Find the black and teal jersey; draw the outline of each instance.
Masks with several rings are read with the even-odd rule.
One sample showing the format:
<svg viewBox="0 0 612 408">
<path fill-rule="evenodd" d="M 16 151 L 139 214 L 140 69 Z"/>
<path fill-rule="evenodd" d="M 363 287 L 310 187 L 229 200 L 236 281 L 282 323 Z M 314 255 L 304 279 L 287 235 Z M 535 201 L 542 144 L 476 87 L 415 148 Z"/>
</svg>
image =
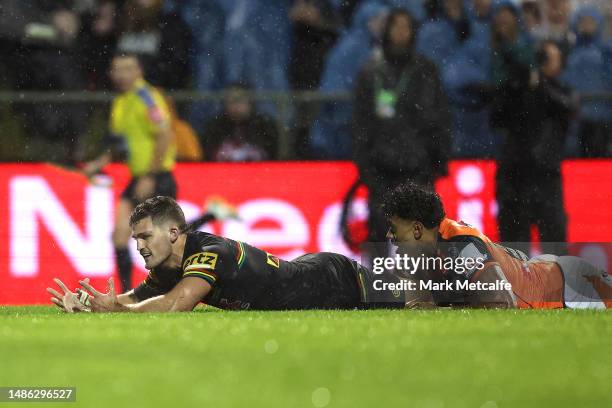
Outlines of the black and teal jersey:
<svg viewBox="0 0 612 408">
<path fill-rule="evenodd" d="M 184 277 L 195 277 L 203 279 L 211 285 L 212 289 L 202 302 L 222 309 L 243 310 L 248 309 L 261 310 L 310 309 L 348 309 L 362 307 L 367 295 L 363 290 L 367 272 L 364 267 L 349 258 L 338 254 L 328 253 L 306 254 L 292 261 L 286 261 L 245 243 L 202 232 L 191 232 L 187 234 L 181 269 L 176 271 L 152 270 L 141 285 L 134 290 L 137 299 L 142 300 L 168 292 Z"/>
</svg>

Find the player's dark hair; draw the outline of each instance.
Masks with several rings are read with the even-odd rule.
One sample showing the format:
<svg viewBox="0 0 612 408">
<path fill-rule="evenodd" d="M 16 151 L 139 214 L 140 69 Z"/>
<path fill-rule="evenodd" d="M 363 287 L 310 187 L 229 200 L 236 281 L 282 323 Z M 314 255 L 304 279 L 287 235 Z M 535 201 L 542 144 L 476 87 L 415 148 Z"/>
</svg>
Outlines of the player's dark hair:
<svg viewBox="0 0 612 408">
<path fill-rule="evenodd" d="M 383 210 L 386 217 L 389 218 L 396 216 L 402 219 L 421 222 L 426 228 L 433 228 L 439 226 L 442 221 L 445 217 L 445 213 L 442 202 L 438 194 L 434 191 L 424 188 L 413 183 L 406 183 L 398 186 L 394 189 L 386 194 L 383 201 Z"/>
<path fill-rule="evenodd" d="M 129 222 L 130 226 L 133 226 L 144 218 L 151 217 L 153 223 L 158 225 L 167 221 L 170 220 L 177 222 L 181 231 L 187 230 L 187 227 L 184 214 L 181 208 L 173 198 L 165 196 L 157 196 L 148 199 L 138 205 L 131 214 Z"/>
</svg>

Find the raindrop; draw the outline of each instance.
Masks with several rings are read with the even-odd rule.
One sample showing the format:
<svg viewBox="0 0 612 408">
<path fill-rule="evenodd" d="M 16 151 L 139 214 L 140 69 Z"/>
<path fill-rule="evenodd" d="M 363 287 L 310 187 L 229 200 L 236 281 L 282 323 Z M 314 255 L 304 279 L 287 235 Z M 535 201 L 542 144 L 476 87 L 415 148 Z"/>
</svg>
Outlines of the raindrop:
<svg viewBox="0 0 612 408">
<path fill-rule="evenodd" d="M 330 402 L 331 398 L 331 394 L 328 388 L 321 387 L 314 390 L 311 397 L 312 403 L 315 407 L 321 408 L 327 406 Z"/>
<path fill-rule="evenodd" d="M 279 347 L 279 345 L 277 341 L 273 339 L 266 341 L 264 348 L 265 352 L 269 354 L 274 354 L 278 351 Z"/>
</svg>

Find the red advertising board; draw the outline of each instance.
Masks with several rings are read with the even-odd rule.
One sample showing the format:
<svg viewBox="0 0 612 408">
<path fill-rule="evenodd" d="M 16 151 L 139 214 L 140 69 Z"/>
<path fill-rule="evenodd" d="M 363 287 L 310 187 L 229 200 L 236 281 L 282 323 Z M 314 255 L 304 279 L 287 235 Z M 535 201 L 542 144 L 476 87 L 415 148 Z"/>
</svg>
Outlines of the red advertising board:
<svg viewBox="0 0 612 408">
<path fill-rule="evenodd" d="M 72 287 L 76 287 L 78 278 L 90 277 L 95 287 L 104 288 L 105 280 L 115 273 L 111 237 L 115 203 L 130 177 L 122 165 L 109 166 L 108 171 L 112 185 L 92 184 L 78 174 L 45 164 L 2 164 L 0 168 L 0 304 L 48 303 L 48 296 L 44 289 L 51 284 L 53 277 L 59 277 Z M 241 220 L 210 224 L 205 230 L 244 241 L 285 258 L 291 258 L 306 252 L 331 251 L 352 255 L 341 239 L 338 228 L 343 195 L 358 176 L 354 166 L 345 162 L 216 164 L 180 164 L 176 170 L 179 189 L 179 199 L 188 219 L 197 216 L 207 199 L 215 195 L 220 196 L 237 206 Z M 588 241 L 605 242 L 612 227 L 612 161 L 567 161 L 563 167 L 566 209 L 569 217 L 568 240 L 575 242 Z M 497 239 L 495 188 L 494 182 L 495 166 L 493 162 L 459 161 L 452 163 L 449 176 L 436 184 L 449 217 L 464 220 L 480 228 L 493 239 Z M 363 196 L 355 202 L 354 215 L 366 218 L 367 210 Z M 135 282 L 142 279 L 145 273 L 135 249 L 132 253 L 136 265 Z"/>
</svg>

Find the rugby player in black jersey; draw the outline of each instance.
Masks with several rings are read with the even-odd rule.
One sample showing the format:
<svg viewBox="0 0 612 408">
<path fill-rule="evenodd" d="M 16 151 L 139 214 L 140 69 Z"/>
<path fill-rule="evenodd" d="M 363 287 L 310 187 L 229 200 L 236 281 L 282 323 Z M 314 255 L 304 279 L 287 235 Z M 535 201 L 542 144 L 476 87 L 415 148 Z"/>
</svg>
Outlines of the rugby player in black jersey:
<svg viewBox="0 0 612 408">
<path fill-rule="evenodd" d="M 154 312 L 191 311 L 200 302 L 223 309 L 236 310 L 346 309 L 372 307 L 404 307 L 404 300 L 399 297 L 390 297 L 390 301 L 373 302 L 368 299 L 368 288 L 374 276 L 365 267 L 345 256 L 332 253 L 318 253 L 304 255 L 292 261 L 284 261 L 268 253 L 244 243 L 200 231 L 190 233 L 182 210 L 172 198 L 159 196 L 147 200 L 136 207 L 129 220 L 133 237 L 149 271 L 147 278 L 136 288 L 124 294 L 116 295 L 111 278 L 108 293 L 97 292 L 86 280 L 79 283 L 93 296 L 90 300 L 92 312 Z M 64 293 L 50 289 L 54 303 L 68 311 L 84 309 L 61 281 L 55 279 Z"/>
</svg>

